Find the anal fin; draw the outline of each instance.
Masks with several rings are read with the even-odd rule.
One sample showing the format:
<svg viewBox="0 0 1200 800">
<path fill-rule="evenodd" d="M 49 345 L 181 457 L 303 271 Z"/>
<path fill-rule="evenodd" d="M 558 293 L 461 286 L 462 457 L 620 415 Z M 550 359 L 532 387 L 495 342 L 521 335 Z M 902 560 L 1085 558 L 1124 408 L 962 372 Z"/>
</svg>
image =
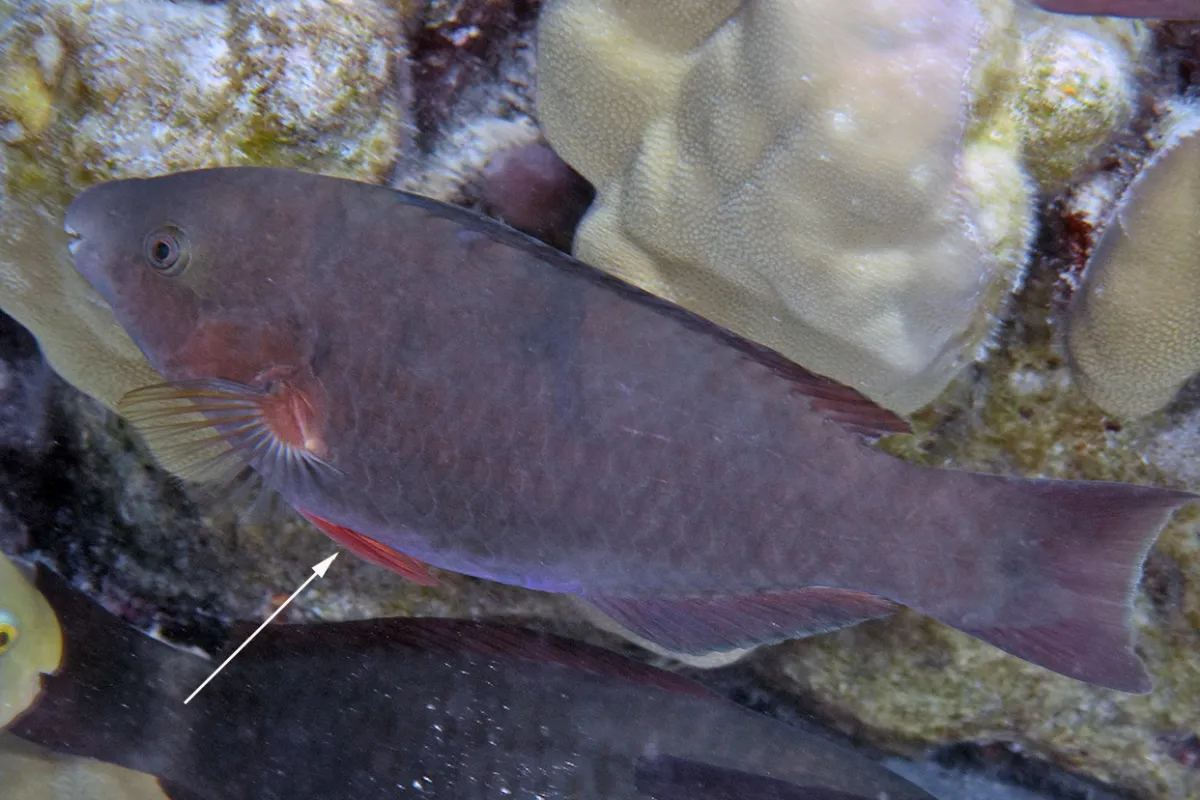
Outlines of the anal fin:
<svg viewBox="0 0 1200 800">
<path fill-rule="evenodd" d="M 396 573 L 417 584 L 427 586 L 434 586 L 438 583 L 426 565 L 412 557 L 397 551 L 373 539 L 303 510 L 297 509 L 302 516 L 331 538 L 356 555 L 365 560 Z"/>
<path fill-rule="evenodd" d="M 886 598 L 855 590 L 827 587 L 802 588 L 742 595 L 711 595 L 687 597 L 650 597 L 621 598 L 590 596 L 584 598 L 624 627 L 668 649 L 690 654 L 708 653 L 814 635 L 853 625 L 863 621 L 890 615 L 900 606 Z"/>
</svg>

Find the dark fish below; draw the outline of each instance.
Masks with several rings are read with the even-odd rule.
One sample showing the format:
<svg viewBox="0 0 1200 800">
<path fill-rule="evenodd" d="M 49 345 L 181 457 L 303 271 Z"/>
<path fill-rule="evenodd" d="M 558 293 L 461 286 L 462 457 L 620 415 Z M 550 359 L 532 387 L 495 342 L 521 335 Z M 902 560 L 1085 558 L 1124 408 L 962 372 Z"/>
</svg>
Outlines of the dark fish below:
<svg viewBox="0 0 1200 800">
<path fill-rule="evenodd" d="M 17 736 L 60 752 L 90 757 L 156 775 L 171 800 L 379 800 L 406 796 L 445 800 L 800 800 L 934 800 L 922 790 L 847 748 L 737 706 L 691 681 L 582 643 L 513 627 L 465 621 L 398 618 L 327 624 L 269 626 L 186 706 L 183 700 L 217 664 L 143 636 L 71 589 L 59 577 L 40 569 L 38 583 L 64 627 L 65 667 L 47 678 L 37 702 L 11 726 Z"/>
<path fill-rule="evenodd" d="M 89 189 L 72 202 L 66 220 L 77 268 L 111 304 L 117 319 L 170 384 L 132 392 L 122 407 L 147 435 L 169 444 L 174 434 L 209 430 L 286 499 L 357 553 L 421 580 L 430 579 L 421 563 L 535 589 L 579 595 L 633 631 L 677 652 L 713 652 L 821 632 L 891 614 L 900 603 L 1061 674 L 1125 691 L 1148 692 L 1151 682 L 1132 646 L 1131 601 L 1146 553 L 1169 514 L 1194 495 L 1126 484 L 1033 480 L 920 467 L 871 448 L 862 436 L 906 431 L 905 422 L 849 389 L 501 225 L 457 207 L 363 183 L 276 169 L 235 167 L 108 183 Z M 206 417 L 196 426 L 181 415 L 198 409 Z"/>
</svg>

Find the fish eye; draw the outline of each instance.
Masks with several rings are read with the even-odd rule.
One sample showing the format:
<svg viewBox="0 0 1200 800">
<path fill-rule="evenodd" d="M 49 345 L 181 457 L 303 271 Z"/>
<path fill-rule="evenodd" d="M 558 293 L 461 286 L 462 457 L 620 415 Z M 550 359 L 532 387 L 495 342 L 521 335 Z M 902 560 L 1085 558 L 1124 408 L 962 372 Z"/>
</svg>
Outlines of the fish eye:
<svg viewBox="0 0 1200 800">
<path fill-rule="evenodd" d="M 189 249 L 186 234 L 175 225 L 165 225 L 148 234 L 144 242 L 143 255 L 148 266 L 155 271 L 168 275 L 178 275 L 186 268 L 189 258 Z"/>
<path fill-rule="evenodd" d="M 0 619 L 0 655 L 2 655 L 14 646 L 18 637 L 18 630 L 15 625 L 6 620 Z"/>
</svg>

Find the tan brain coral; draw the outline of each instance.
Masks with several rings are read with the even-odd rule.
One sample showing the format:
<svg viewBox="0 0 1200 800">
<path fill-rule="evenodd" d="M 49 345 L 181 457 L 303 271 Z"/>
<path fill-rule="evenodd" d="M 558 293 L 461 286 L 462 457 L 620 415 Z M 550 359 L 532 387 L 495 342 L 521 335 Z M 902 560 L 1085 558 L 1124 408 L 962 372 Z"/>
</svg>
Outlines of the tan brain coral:
<svg viewBox="0 0 1200 800">
<path fill-rule="evenodd" d="M 973 57 L 985 20 L 973 4 L 952 0 L 923 0 L 886 4 L 845 0 L 655 3 L 632 0 L 556 0 L 545 7 L 539 27 L 539 119 L 556 151 L 597 186 L 598 199 L 577 234 L 576 255 L 782 352 L 809 368 L 854 386 L 891 408 L 908 412 L 931 400 L 978 348 L 1018 264 L 1004 263 L 989 252 L 993 233 L 978 200 L 996 184 L 1014 187 L 1017 228 L 1028 229 L 1026 190 L 1012 155 L 985 170 L 973 170 L 964 147 Z M 964 176 L 986 171 L 985 185 L 970 186 Z"/>
<path fill-rule="evenodd" d="M 1068 340 L 1076 378 L 1087 394 L 1107 411 L 1134 418 L 1165 407 L 1184 383 L 1200 369 L 1200 116 L 1194 108 L 1177 113 L 1168 128 L 1164 146 L 1149 162 L 1128 189 L 1097 243 L 1084 284 L 1071 307 Z"/>
</svg>

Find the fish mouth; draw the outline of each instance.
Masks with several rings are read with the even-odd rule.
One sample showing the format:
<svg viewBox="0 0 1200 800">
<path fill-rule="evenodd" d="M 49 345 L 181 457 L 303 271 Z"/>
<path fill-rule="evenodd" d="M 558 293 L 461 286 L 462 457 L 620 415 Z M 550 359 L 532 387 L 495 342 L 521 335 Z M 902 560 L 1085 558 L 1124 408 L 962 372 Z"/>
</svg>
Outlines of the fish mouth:
<svg viewBox="0 0 1200 800">
<path fill-rule="evenodd" d="M 77 231 L 68 223 L 64 223 L 63 228 L 68 238 L 68 249 L 72 256 L 75 256 L 79 247 L 83 241 L 82 235 Z"/>
<path fill-rule="evenodd" d="M 97 262 L 96 255 L 84 246 L 88 239 L 76 229 L 70 222 L 70 213 L 64 222 L 63 229 L 68 239 L 67 245 L 74 268 L 91 286 L 110 307 L 112 303 L 112 288 L 111 283 L 104 271 Z"/>
</svg>

